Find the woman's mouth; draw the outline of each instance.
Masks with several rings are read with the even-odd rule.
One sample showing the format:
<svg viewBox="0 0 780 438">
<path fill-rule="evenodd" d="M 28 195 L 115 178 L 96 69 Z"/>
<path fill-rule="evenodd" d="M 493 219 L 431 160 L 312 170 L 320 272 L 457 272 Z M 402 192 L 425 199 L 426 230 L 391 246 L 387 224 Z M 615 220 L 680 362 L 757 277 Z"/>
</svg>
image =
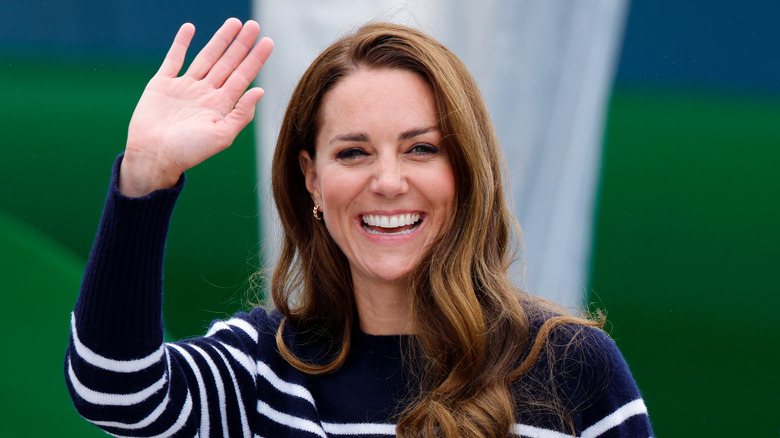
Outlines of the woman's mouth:
<svg viewBox="0 0 780 438">
<path fill-rule="evenodd" d="M 370 234 L 379 235 L 403 235 L 411 233 L 418 228 L 421 223 L 421 213 L 406 213 L 408 214 L 388 215 L 365 215 L 361 216 L 361 224 L 364 230 Z"/>
</svg>

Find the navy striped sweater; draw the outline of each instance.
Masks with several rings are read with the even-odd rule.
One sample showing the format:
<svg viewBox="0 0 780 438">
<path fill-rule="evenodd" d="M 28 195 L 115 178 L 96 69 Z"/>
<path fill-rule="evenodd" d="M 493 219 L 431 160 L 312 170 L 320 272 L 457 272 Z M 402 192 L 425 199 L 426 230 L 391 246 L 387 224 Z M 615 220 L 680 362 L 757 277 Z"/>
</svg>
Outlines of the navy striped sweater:
<svg viewBox="0 0 780 438">
<path fill-rule="evenodd" d="M 170 216 L 184 180 L 177 187 L 134 199 L 124 197 L 117 191 L 118 159 L 103 214 L 83 280 L 82 288 L 72 316 L 71 337 L 65 363 L 65 376 L 72 399 L 81 415 L 110 434 L 121 437 L 321 437 L 394 436 L 396 420 L 413 390 L 407 361 L 402 360 L 404 348 L 411 338 L 403 336 L 371 336 L 356 330 L 351 351 L 346 363 L 336 372 L 320 376 L 307 375 L 293 368 L 278 354 L 274 337 L 281 318 L 278 313 L 256 309 L 225 321 L 216 321 L 204 337 L 164 344 L 161 315 L 163 254 Z M 565 353 L 574 359 L 563 366 L 555 385 L 573 411 L 571 419 L 579 437 L 651 437 L 652 433 L 645 405 L 623 359 L 613 342 L 598 330 L 586 329 L 579 351 Z M 521 437 L 561 438 L 572 435 L 519 403 L 512 434 Z M 295 333 L 291 330 L 285 334 L 301 357 L 317 355 L 316 346 L 295 345 Z M 518 389 L 532 387 L 537 376 L 530 372 L 516 383 Z M 543 358 L 535 369 L 544 370 Z"/>
</svg>

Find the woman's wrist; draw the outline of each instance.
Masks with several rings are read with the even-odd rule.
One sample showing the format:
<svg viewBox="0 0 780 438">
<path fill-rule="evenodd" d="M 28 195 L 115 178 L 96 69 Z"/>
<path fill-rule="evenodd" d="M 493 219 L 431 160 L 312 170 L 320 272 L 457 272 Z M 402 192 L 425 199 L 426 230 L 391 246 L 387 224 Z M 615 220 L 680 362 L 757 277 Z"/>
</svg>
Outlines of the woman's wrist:
<svg viewBox="0 0 780 438">
<path fill-rule="evenodd" d="M 122 195 L 129 197 L 142 197 L 157 190 L 171 188 L 175 186 L 181 176 L 181 172 L 172 172 L 161 169 L 156 160 L 143 159 L 127 151 L 120 165 L 118 185 L 119 190 Z"/>
</svg>

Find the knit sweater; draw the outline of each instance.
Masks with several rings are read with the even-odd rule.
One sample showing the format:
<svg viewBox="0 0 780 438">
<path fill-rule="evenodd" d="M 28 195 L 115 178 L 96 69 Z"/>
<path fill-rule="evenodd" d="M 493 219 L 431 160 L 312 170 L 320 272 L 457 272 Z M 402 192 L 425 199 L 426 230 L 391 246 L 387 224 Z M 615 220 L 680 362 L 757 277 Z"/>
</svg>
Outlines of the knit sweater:
<svg viewBox="0 0 780 438">
<path fill-rule="evenodd" d="M 372 336 L 355 329 L 349 358 L 336 372 L 315 376 L 300 372 L 283 359 L 276 348 L 275 335 L 282 316 L 259 308 L 212 324 L 205 337 L 164 344 L 161 314 L 163 255 L 169 220 L 185 178 L 174 188 L 154 192 L 142 198 L 125 198 L 117 189 L 119 158 L 115 164 L 107 200 L 72 317 L 70 342 L 65 361 L 65 377 L 73 402 L 82 416 L 113 436 L 166 437 L 261 437 L 394 436 L 397 420 L 415 389 L 409 361 L 403 357 L 413 336 Z M 587 328 L 575 332 L 566 330 L 547 341 L 563 350 L 554 355 L 568 358 L 555 365 L 555 387 L 563 403 L 571 409 L 576 437 L 651 437 L 652 433 L 646 407 L 626 364 L 613 342 L 599 330 Z M 571 432 L 528 404 L 518 403 L 513 436 L 555 438 L 571 436 Z M 551 369 L 544 354 L 533 369 L 514 383 L 513 391 L 532 391 Z M 320 346 L 301 342 L 292 327 L 285 327 L 285 338 L 295 353 L 306 359 L 321 356 Z M 577 335 L 577 343 L 567 338 Z"/>
</svg>

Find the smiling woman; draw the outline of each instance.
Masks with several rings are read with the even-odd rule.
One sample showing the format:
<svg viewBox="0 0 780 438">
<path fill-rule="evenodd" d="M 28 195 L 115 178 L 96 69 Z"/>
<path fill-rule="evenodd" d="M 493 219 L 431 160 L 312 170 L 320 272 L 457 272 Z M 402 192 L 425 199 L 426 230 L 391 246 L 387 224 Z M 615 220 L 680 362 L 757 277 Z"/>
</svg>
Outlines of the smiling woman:
<svg viewBox="0 0 780 438">
<path fill-rule="evenodd" d="M 632 437 L 652 435 L 644 403 L 620 353 L 594 321 L 567 316 L 550 305 L 514 288 L 508 280 L 514 222 L 504 199 L 501 152 L 487 112 L 473 79 L 454 55 L 427 35 L 403 26 L 371 23 L 330 46 L 307 70 L 293 94 L 280 133 L 273 164 L 273 192 L 284 230 L 284 245 L 270 285 L 277 311 L 259 308 L 213 324 L 206 337 L 163 344 L 161 319 L 162 261 L 169 216 L 183 183 L 182 172 L 227 147 L 252 117 L 263 90 L 245 90 L 271 52 L 271 40 L 258 40 L 258 23 L 228 20 L 195 59 L 184 75 L 178 76 L 194 28 L 183 26 L 161 68 L 148 85 L 131 120 L 125 155 L 117 160 L 106 205 L 73 315 L 65 375 L 75 405 L 84 416 L 115 436 L 313 436 L 504 437 L 510 434 L 531 437 Z"/>
</svg>

